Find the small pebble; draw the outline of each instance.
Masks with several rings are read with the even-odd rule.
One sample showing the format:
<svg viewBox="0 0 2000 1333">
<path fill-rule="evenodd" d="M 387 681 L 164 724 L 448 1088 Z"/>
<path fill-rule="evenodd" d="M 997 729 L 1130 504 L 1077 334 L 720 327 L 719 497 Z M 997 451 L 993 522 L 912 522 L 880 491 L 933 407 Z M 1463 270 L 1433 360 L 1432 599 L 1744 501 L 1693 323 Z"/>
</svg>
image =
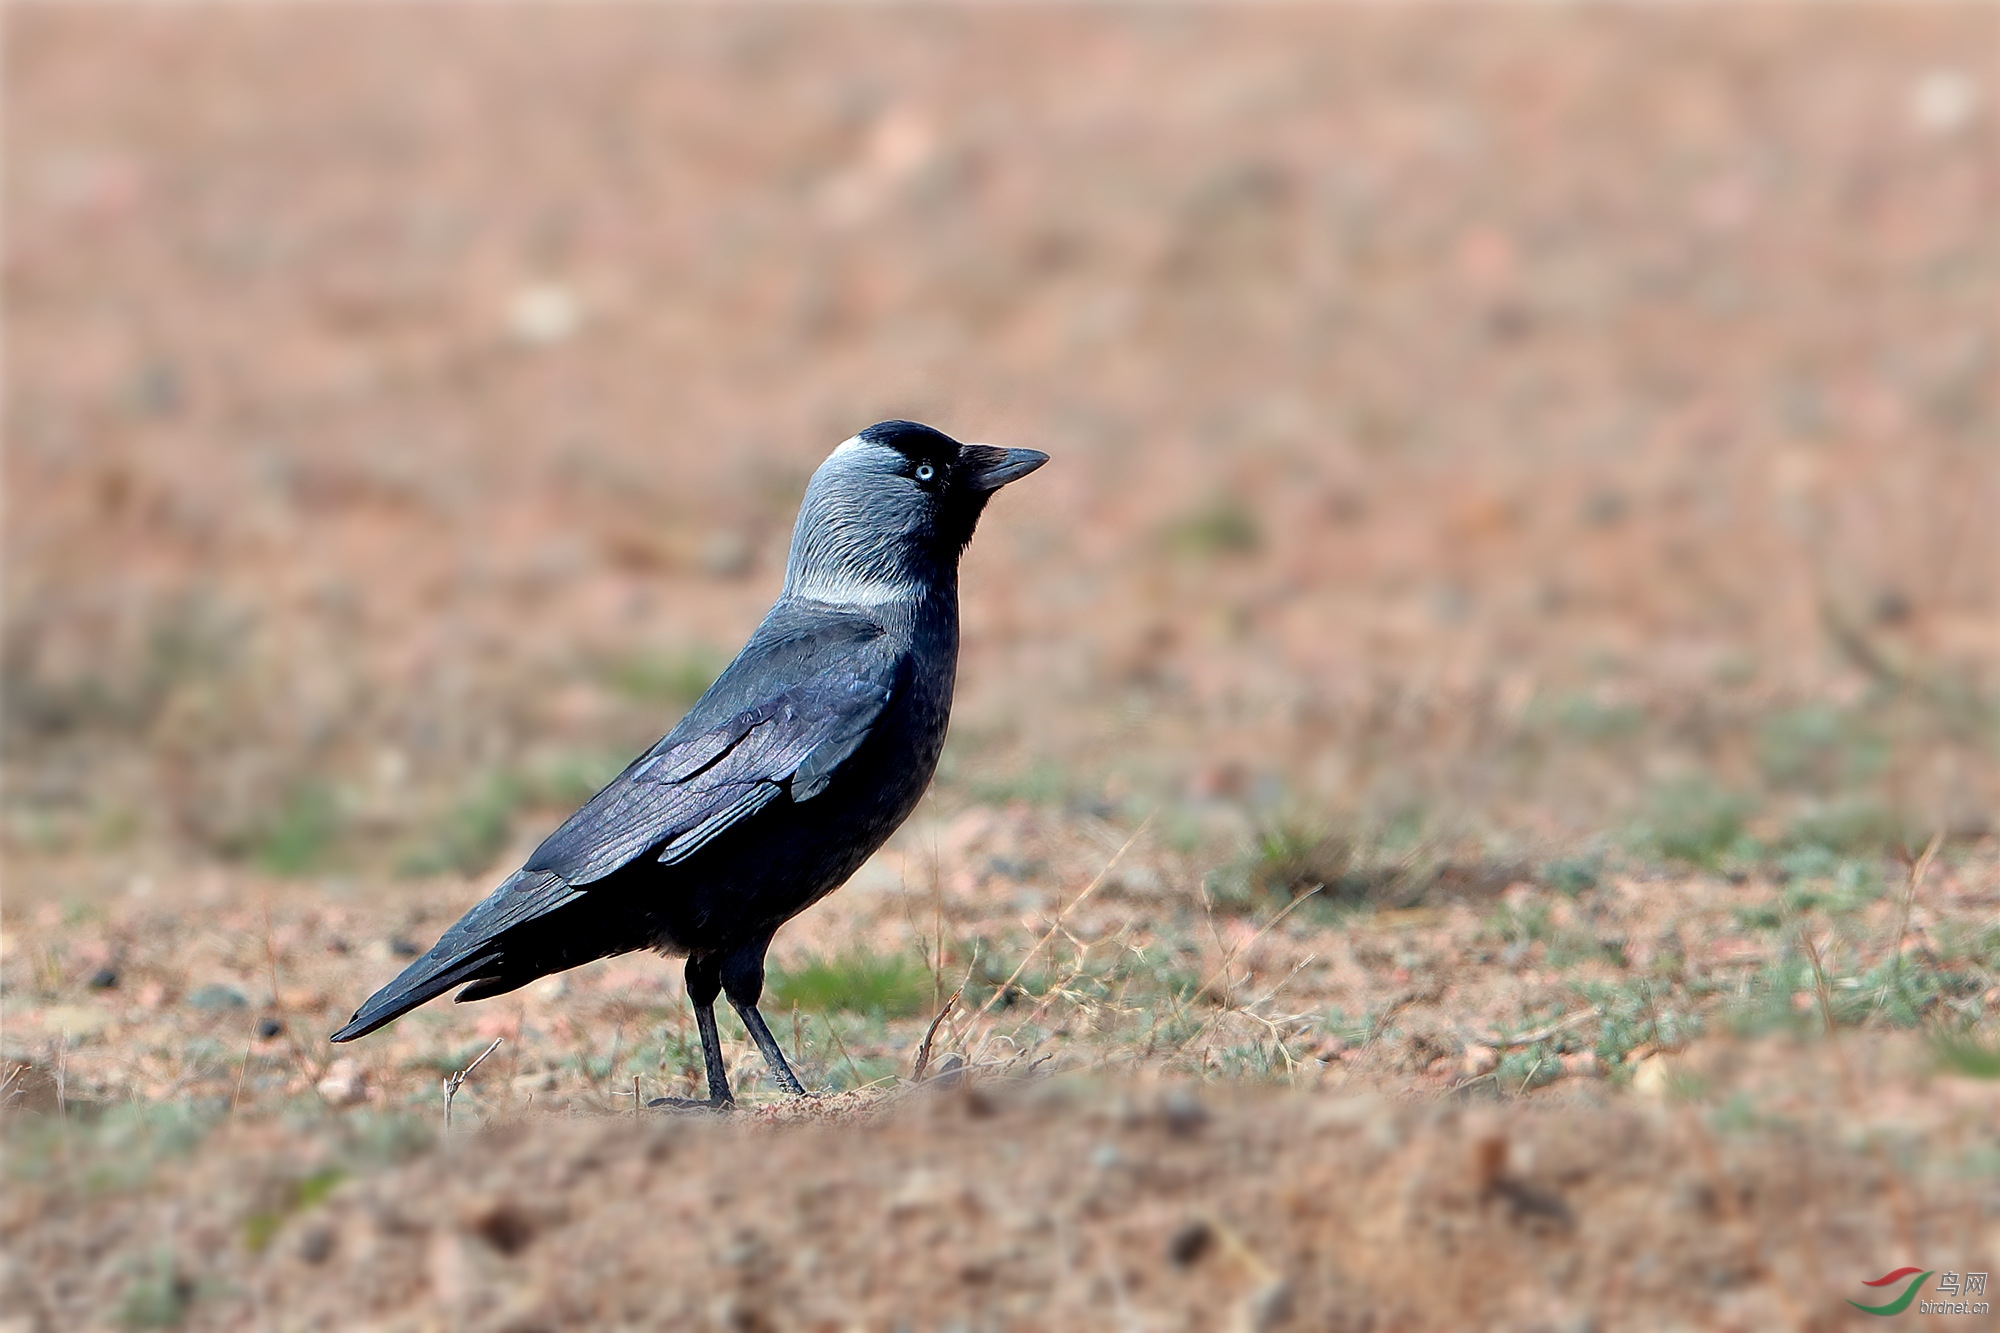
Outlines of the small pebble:
<svg viewBox="0 0 2000 1333">
<path fill-rule="evenodd" d="M 367 1085 L 365 1075 L 358 1063 L 349 1057 L 335 1061 L 328 1069 L 326 1075 L 316 1084 L 316 1090 L 327 1103 L 334 1106 L 354 1105 L 367 1100 Z"/>
<path fill-rule="evenodd" d="M 1955 69 L 1941 68 L 1928 71 L 1912 85 L 1909 94 L 1909 116 L 1916 128 L 1929 134 L 1947 135 L 1957 132 L 1972 120 L 1978 109 L 1979 86 L 1964 73 Z"/>
<path fill-rule="evenodd" d="M 753 551 L 749 539 L 738 531 L 720 531 L 709 535 L 701 546 L 700 563 L 705 573 L 718 578 L 735 577 L 748 571 L 752 562 Z"/>
<path fill-rule="evenodd" d="M 1180 1137 L 1189 1137 L 1199 1132 L 1207 1123 L 1208 1113 L 1193 1093 L 1183 1089 L 1176 1089 L 1165 1096 L 1162 1103 L 1162 1114 L 1165 1125 L 1169 1132 Z"/>
<path fill-rule="evenodd" d="M 1261 1333 L 1281 1327 L 1289 1323 L 1294 1311 L 1293 1294 L 1289 1283 L 1281 1279 L 1272 1279 L 1261 1286 L 1245 1301 L 1239 1326 L 1256 1333 Z"/>
<path fill-rule="evenodd" d="M 1202 1259 L 1212 1247 L 1215 1239 L 1213 1229 L 1205 1220 L 1192 1219 L 1179 1226 L 1169 1238 L 1167 1249 L 1168 1260 L 1176 1269 L 1187 1269 Z"/>
<path fill-rule="evenodd" d="M 311 1225 L 302 1232 L 299 1243 L 299 1255 L 307 1264 L 317 1265 L 326 1261 L 333 1251 L 335 1236 L 331 1228 L 324 1225 Z"/>
<path fill-rule="evenodd" d="M 195 1009 L 213 1012 L 247 1007 L 248 1001 L 240 992 L 231 987 L 219 983 L 201 987 L 188 996 L 187 1004 Z"/>
<path fill-rule="evenodd" d="M 575 293 L 566 285 L 556 282 L 543 282 L 520 288 L 509 301 L 506 313 L 506 326 L 515 340 L 528 346 L 551 346 L 565 342 L 576 334 L 582 323 L 583 311 Z"/>
</svg>

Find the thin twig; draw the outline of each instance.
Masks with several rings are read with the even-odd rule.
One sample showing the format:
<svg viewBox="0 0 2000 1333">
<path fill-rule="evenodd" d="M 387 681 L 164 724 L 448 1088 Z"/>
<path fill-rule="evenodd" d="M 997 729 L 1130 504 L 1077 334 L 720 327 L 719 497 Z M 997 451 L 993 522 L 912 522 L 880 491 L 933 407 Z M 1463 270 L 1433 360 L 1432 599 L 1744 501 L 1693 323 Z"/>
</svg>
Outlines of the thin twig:
<svg viewBox="0 0 2000 1333">
<path fill-rule="evenodd" d="M 792 1003 L 791 1015 L 794 1039 L 794 1050 L 803 1065 L 804 1055 L 807 1049 L 798 1002 L 795 998 Z"/>
<path fill-rule="evenodd" d="M 1539 1028 L 1506 1037 L 1482 1037 L 1480 1044 L 1502 1049 L 1530 1045 L 1548 1038 L 1603 1014 L 1600 1007 L 1591 1007 Z"/>
<path fill-rule="evenodd" d="M 1814 978 L 1815 989 L 1822 1016 L 1824 1032 L 1830 1038 L 1834 1036 L 1835 1024 L 1829 984 L 1819 949 L 1807 924 L 1802 922 L 1799 928 L 1800 941 L 1807 955 Z"/>
<path fill-rule="evenodd" d="M 1876 1007 L 1878 1011 L 1886 1005 L 1891 987 L 1900 993 L 1902 982 L 1902 954 L 1916 894 L 1944 840 L 1944 830 L 1938 829 L 1933 835 L 1924 851 L 1908 868 L 1896 939 L 1892 955 L 1891 978 L 1878 996 Z"/>
<path fill-rule="evenodd" d="M 1243 1266 L 1260 1286 L 1276 1280 L 1278 1275 L 1271 1265 L 1255 1252 L 1237 1230 L 1213 1215 L 1201 1219 L 1207 1222 L 1212 1232 L 1222 1241 L 1224 1246 Z"/>
<path fill-rule="evenodd" d="M 607 1081 L 614 1072 L 622 1039 L 624 1021 L 621 1017 L 614 1027 L 614 1034 L 607 1059 Z M 606 1090 L 607 1099 L 620 1094 Z M 589 1065 L 586 1059 L 584 1071 L 587 1077 Z"/>
<path fill-rule="evenodd" d="M 930 1059 L 933 1040 L 965 989 L 962 983 L 946 1001 L 930 1024 L 920 1045 L 915 1059 L 911 1083 L 921 1083 Z"/>
<path fill-rule="evenodd" d="M 1308 900 L 1323 891 L 1325 885 L 1315 885 L 1313 888 L 1293 899 L 1261 926 L 1243 943 L 1230 950 L 1219 968 L 1187 997 L 1187 1002 L 1191 1003 L 1225 976 L 1237 957 L 1251 948 L 1267 933 Z M 1229 997 L 1224 993 L 1219 997 L 1229 1004 Z"/>
<path fill-rule="evenodd" d="M 1307 900 L 1320 892 L 1325 886 L 1319 885 L 1292 900 L 1241 944 L 1230 950 L 1218 969 L 1183 1000 L 1174 997 L 1174 1018 L 1177 1022 L 1189 1006 L 1219 980 L 1224 978 L 1238 956 L 1251 948 L 1267 933 Z M 1209 1030 L 1218 1015 L 1212 1015 L 1191 1034 L 1175 1046 L 1169 1059 L 1177 1059 L 1185 1049 Z M 1235 1006 L 1226 991 L 1218 994 L 1224 1006 L 1220 1013 L 1247 1012 L 1240 1006 Z"/>
<path fill-rule="evenodd" d="M 1310 953 L 1296 964 L 1281 980 L 1274 985 L 1261 997 L 1252 1001 L 1247 1005 L 1239 1007 L 1240 1011 L 1245 1012 L 1268 1003 L 1303 970 L 1317 960 L 1317 953 Z M 1300 1021 L 1303 1016 L 1293 1016 L 1288 1019 L 1267 1020 L 1281 1022 Z"/>
<path fill-rule="evenodd" d="M 1288 1077 L 1297 1070 L 1297 1060 L 1291 1053 L 1287 1044 L 1283 1029 L 1303 1021 L 1297 1016 L 1280 1019 L 1270 1019 L 1252 1012 L 1247 1006 L 1232 1011 L 1253 1022 L 1260 1024 L 1269 1032 L 1285 1063 Z"/>
<path fill-rule="evenodd" d="M 856 1081 L 857 1088 L 868 1085 L 862 1082 L 863 1075 L 858 1065 L 846 1048 L 830 1016 L 827 1022 L 827 1031 Z"/>
<path fill-rule="evenodd" d="M 265 952 L 272 994 L 272 1005 L 274 1009 L 281 1009 L 277 963 L 269 892 L 267 887 L 263 893 L 262 903 L 264 923 L 264 936 Z"/>
<path fill-rule="evenodd" d="M 1443 1100 L 1447 1100 L 1451 1097 L 1480 1082 L 1490 1079 L 1498 1085 L 1497 1070 L 1490 1070 L 1481 1074 L 1469 1076 L 1450 1086 L 1446 1091 Z"/>
<path fill-rule="evenodd" d="M 1059 912 L 1050 928 L 1025 955 L 1014 971 L 977 1012 L 976 1017 L 983 1017 L 1008 993 L 1030 963 L 1060 930 L 1066 917 L 1099 887 L 1124 855 L 1148 829 L 1157 813 L 1157 808 L 1111 857 L 1090 884 Z"/>
<path fill-rule="evenodd" d="M 295 1069 L 305 1069 L 308 1083 L 316 1083 L 325 1072 L 325 1066 L 317 1067 L 302 1046 L 291 1024 L 283 1020 L 286 1010 L 281 999 L 277 956 L 275 946 L 273 921 L 269 890 L 265 888 L 262 895 L 262 906 L 264 922 L 264 949 L 271 991 L 271 1010 L 279 1015 L 285 1041 L 292 1053 Z"/>
<path fill-rule="evenodd" d="M 253 1051 L 256 1038 L 258 1020 L 253 1018 L 246 1039 L 246 1046 L 239 1067 L 239 1075 L 230 1100 L 227 1117 L 233 1120 L 247 1076 L 247 1067 Z"/>
<path fill-rule="evenodd" d="M 1070 987 L 1086 974 L 1091 950 L 1098 941 L 1086 943 L 1065 931 L 1065 936 L 1077 950 L 1077 960 L 1069 973 L 1046 990 L 1034 1008 L 1016 1025 L 1016 1029 L 1037 1022 L 1057 998 L 1070 998 L 1081 1007 L 1087 1007 L 1087 1003 L 1071 993 Z M 1116 938 L 1124 936 L 1121 930 Z"/>
<path fill-rule="evenodd" d="M 466 1080 L 504 1041 L 504 1037 L 499 1037 L 464 1069 L 443 1080 L 444 1112 L 445 1127 L 449 1129 L 452 1123 L 452 1110 L 454 1098 Z"/>
<path fill-rule="evenodd" d="M 935 791 L 932 795 L 932 843 L 931 873 L 934 913 L 934 929 L 932 953 L 933 1003 L 937 1003 L 942 993 L 942 976 L 945 962 L 944 921 L 944 898 Z"/>
</svg>

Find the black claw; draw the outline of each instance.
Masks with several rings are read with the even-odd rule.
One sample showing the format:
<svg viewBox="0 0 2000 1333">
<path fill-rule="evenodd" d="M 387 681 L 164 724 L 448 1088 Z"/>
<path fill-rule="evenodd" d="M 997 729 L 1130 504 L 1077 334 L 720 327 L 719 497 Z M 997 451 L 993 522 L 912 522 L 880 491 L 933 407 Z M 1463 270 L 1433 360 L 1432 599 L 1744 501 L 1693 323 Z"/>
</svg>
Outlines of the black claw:
<svg viewBox="0 0 2000 1333">
<path fill-rule="evenodd" d="M 805 1096 L 806 1092 L 786 1061 L 781 1050 L 758 1009 L 754 1004 L 735 1003 L 738 1013 L 764 1057 L 776 1081 L 783 1090 L 792 1096 Z"/>
<path fill-rule="evenodd" d="M 695 1099 L 662 1097 L 646 1102 L 646 1108 L 675 1112 L 724 1112 L 734 1108 L 734 1099 Z"/>
</svg>

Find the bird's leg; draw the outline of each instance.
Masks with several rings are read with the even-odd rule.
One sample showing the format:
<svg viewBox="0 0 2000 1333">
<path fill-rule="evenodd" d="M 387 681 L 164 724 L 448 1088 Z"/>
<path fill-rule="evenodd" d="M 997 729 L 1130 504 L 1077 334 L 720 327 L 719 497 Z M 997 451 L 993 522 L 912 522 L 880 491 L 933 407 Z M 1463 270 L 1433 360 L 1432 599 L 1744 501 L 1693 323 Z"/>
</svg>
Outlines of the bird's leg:
<svg viewBox="0 0 2000 1333">
<path fill-rule="evenodd" d="M 767 1063 L 776 1081 L 786 1093 L 804 1096 L 805 1090 L 789 1066 L 778 1044 L 757 1007 L 764 980 L 764 952 L 768 945 L 768 936 L 736 951 L 724 959 L 720 972 L 721 985 Z"/>
<path fill-rule="evenodd" d="M 721 988 L 716 961 L 711 957 L 691 955 L 686 966 L 686 991 L 694 1010 L 701 1039 L 709 1096 L 706 1101 L 676 1098 L 660 1098 L 648 1103 L 648 1107 L 660 1109 L 721 1109 L 734 1104 L 722 1055 L 713 1005 Z"/>
<path fill-rule="evenodd" d="M 757 1007 L 752 1004 L 738 1004 L 731 1000 L 753 1039 L 764 1056 L 777 1082 L 788 1094 L 804 1095 L 805 1090 L 789 1066 L 779 1046 Z"/>
</svg>

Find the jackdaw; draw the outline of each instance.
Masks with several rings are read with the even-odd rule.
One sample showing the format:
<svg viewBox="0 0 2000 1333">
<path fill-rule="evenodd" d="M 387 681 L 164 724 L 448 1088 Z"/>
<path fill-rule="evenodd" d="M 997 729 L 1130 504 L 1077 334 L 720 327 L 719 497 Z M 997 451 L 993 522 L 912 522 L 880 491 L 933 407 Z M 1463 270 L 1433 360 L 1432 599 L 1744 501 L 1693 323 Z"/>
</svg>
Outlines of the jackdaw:
<svg viewBox="0 0 2000 1333">
<path fill-rule="evenodd" d="M 488 998 L 592 960 L 642 949 L 686 957 L 685 980 L 701 1035 L 709 1096 L 706 1102 L 664 1104 L 722 1106 L 733 1102 L 712 1006 L 725 993 L 783 1089 L 804 1092 L 758 1009 L 767 949 L 778 927 L 845 882 L 910 814 L 932 777 L 946 734 L 958 653 L 958 564 L 992 493 L 1046 463 L 1043 452 L 961 443 L 928 426 L 896 419 L 871 426 L 839 445 L 813 474 L 796 520 L 782 594 L 741 652 L 674 729 L 565 821 L 516 872 L 358 1010 L 332 1041 L 356 1039 L 457 986 L 459 1002 Z"/>
</svg>

